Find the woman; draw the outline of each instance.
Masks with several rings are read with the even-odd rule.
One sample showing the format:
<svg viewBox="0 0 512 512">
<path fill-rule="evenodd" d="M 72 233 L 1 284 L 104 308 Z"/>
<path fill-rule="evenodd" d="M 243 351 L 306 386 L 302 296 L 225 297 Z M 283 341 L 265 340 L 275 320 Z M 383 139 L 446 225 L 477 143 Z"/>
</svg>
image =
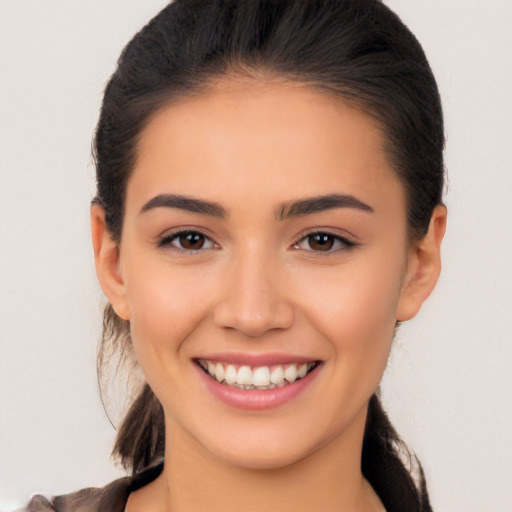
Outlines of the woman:
<svg viewBox="0 0 512 512">
<path fill-rule="evenodd" d="M 398 323 L 413 318 L 437 282 L 447 212 L 442 204 L 444 136 L 440 100 L 435 82 L 420 45 L 398 18 L 379 1 L 223 1 L 177 0 L 162 11 L 127 45 L 106 90 L 95 139 L 98 192 L 90 212 L 97 274 L 107 300 L 100 370 L 113 352 L 121 353 L 128 365 L 135 358 L 145 380 L 120 428 L 114 452 L 132 475 L 100 490 L 91 489 L 52 500 L 34 497 L 26 510 L 162 510 L 296 510 L 431 511 L 421 465 L 413 476 L 409 471 L 411 460 L 382 409 L 376 394 Z"/>
</svg>

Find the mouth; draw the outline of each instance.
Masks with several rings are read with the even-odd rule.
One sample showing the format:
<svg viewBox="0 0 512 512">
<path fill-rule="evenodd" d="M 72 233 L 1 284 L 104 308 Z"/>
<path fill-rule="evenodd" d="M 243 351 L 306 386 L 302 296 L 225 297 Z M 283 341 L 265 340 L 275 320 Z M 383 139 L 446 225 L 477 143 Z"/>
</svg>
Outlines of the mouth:
<svg viewBox="0 0 512 512">
<path fill-rule="evenodd" d="M 316 368 L 322 362 L 318 361 L 312 361 L 301 363 L 277 364 L 266 366 L 253 366 L 242 364 L 235 364 L 203 359 L 197 359 L 196 363 L 207 375 L 217 382 L 228 387 L 244 390 L 270 390 L 286 387 L 304 378 Z"/>
</svg>

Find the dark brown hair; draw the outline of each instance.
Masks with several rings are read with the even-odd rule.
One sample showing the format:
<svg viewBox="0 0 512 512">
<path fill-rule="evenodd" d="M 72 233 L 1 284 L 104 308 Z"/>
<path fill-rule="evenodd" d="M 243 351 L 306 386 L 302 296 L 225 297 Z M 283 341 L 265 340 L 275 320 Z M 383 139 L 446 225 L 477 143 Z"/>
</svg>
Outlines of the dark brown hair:
<svg viewBox="0 0 512 512">
<path fill-rule="evenodd" d="M 395 14 L 379 0 L 176 0 L 159 13 L 127 45 L 120 56 L 117 68 L 106 88 L 94 142 L 97 177 L 97 194 L 94 200 L 105 209 L 107 226 L 116 241 L 120 242 L 126 187 L 135 164 L 138 137 L 154 113 L 164 105 L 188 94 L 199 93 L 218 77 L 245 77 L 256 81 L 277 79 L 300 83 L 343 100 L 367 113 L 378 123 L 384 135 L 388 157 L 406 192 L 409 238 L 418 240 L 426 233 L 434 207 L 441 203 L 444 177 L 443 152 L 444 140 L 442 110 L 436 83 L 420 44 Z M 362 470 L 388 510 L 431 511 L 421 466 L 417 463 L 419 485 L 415 483 L 408 464 L 415 461 L 408 453 L 374 394 L 370 401 L 363 447 Z M 164 420 L 161 406 L 147 384 L 143 383 L 119 429 L 114 451 L 126 468 L 136 472 L 164 455 Z M 111 307 L 107 305 L 104 318 L 104 332 L 98 360 L 99 376 L 104 376 L 112 355 L 132 358 L 129 324 L 118 318 Z"/>
</svg>

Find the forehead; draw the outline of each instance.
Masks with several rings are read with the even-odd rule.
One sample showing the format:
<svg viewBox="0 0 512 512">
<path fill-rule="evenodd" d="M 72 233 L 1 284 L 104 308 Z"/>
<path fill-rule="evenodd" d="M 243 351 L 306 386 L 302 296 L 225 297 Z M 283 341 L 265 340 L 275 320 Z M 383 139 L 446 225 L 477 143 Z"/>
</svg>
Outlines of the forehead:
<svg viewBox="0 0 512 512">
<path fill-rule="evenodd" d="M 234 200 L 237 196 L 256 197 L 268 202 L 282 202 L 287 196 L 304 197 L 335 192 L 357 194 L 363 201 L 390 187 L 400 196 L 403 192 L 384 150 L 383 134 L 371 117 L 341 100 L 299 84 L 280 83 L 258 84 L 236 81 L 225 81 L 200 94 L 184 98 L 164 107 L 155 114 L 142 133 L 137 148 L 137 163 L 128 187 L 127 204 L 136 189 L 138 197 L 160 194 L 163 187 L 168 192 L 208 197 L 217 200 Z"/>
</svg>

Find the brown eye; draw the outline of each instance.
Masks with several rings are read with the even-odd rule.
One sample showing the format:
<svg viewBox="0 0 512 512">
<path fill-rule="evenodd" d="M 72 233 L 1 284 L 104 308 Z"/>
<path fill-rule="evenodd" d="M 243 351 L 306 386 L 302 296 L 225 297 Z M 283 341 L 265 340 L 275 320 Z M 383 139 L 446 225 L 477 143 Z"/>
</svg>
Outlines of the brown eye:
<svg viewBox="0 0 512 512">
<path fill-rule="evenodd" d="M 310 233 L 302 238 L 293 245 L 293 248 L 308 251 L 315 253 L 336 253 L 340 251 L 347 251 L 357 246 L 357 244 L 342 236 L 324 231 L 320 231 L 316 232 Z"/>
<path fill-rule="evenodd" d="M 186 250 L 198 250 L 202 249 L 205 244 L 206 239 L 205 236 L 200 233 L 196 232 L 186 232 L 188 233 L 183 233 L 178 236 L 178 239 L 180 247 Z"/>
<path fill-rule="evenodd" d="M 158 242 L 158 247 L 172 249 L 179 252 L 188 253 L 200 252 L 210 249 L 218 248 L 218 246 L 209 236 L 197 231 L 191 231 L 185 230 L 165 236 Z"/>
<path fill-rule="evenodd" d="M 331 250 L 334 245 L 335 241 L 335 237 L 327 233 L 318 233 L 308 236 L 308 240 L 309 246 L 312 250 L 317 251 L 327 251 Z"/>
</svg>

